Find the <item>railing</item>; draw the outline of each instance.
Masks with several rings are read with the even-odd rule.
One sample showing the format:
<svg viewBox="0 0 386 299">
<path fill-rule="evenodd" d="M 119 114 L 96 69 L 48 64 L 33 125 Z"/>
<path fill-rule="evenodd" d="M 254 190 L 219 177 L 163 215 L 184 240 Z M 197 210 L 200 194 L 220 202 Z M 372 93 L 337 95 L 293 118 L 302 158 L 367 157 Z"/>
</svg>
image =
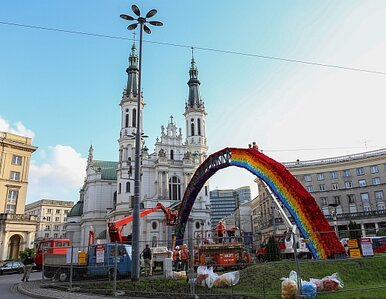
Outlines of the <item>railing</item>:
<svg viewBox="0 0 386 299">
<path fill-rule="evenodd" d="M 0 220 L 5 220 L 22 221 L 37 221 L 37 216 L 33 215 L 16 214 L 6 213 L 1 213 L 0 216 Z"/>
<path fill-rule="evenodd" d="M 335 157 L 323 159 L 319 159 L 304 161 L 300 161 L 298 160 L 294 162 L 284 162 L 282 163 L 286 168 L 304 167 L 325 164 L 329 164 L 345 162 L 349 161 L 362 159 L 366 158 L 379 156 L 386 155 L 386 149 L 381 149 L 379 150 L 378 150 L 362 153 L 355 154 L 344 156 Z"/>
</svg>

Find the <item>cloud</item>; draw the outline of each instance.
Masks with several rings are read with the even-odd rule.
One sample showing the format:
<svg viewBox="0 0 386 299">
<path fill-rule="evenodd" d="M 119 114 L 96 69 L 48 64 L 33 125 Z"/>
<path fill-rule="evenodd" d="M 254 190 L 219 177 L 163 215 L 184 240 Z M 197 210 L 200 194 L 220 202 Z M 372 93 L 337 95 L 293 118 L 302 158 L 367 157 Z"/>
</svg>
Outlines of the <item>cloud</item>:
<svg viewBox="0 0 386 299">
<path fill-rule="evenodd" d="M 8 120 L 5 119 L 0 116 L 0 131 L 8 132 L 11 133 L 23 136 L 29 137 L 33 139 L 35 137 L 35 133 L 31 130 L 26 128 L 21 121 L 16 122 L 11 125 Z"/>
<path fill-rule="evenodd" d="M 34 160 L 32 159 L 29 176 L 29 184 L 27 198 L 28 202 L 39 200 L 44 198 L 66 200 L 71 200 L 76 202 L 79 198 L 78 193 L 83 183 L 87 160 L 80 155 L 75 149 L 69 146 L 57 145 L 56 146 L 50 147 L 38 158 L 43 161 L 39 164 Z"/>
</svg>

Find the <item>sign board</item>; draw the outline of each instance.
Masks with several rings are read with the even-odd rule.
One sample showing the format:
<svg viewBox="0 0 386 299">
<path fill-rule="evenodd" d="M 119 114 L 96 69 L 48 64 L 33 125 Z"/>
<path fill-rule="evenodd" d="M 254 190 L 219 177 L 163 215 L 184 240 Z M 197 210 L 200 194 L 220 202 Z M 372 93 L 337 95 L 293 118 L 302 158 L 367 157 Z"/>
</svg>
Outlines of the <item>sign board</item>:
<svg viewBox="0 0 386 299">
<path fill-rule="evenodd" d="M 374 254 L 371 239 L 369 238 L 361 238 L 360 241 L 361 248 L 362 252 L 362 254 L 364 257 L 367 256 L 373 256 Z"/>
<path fill-rule="evenodd" d="M 74 248 L 67 248 L 66 251 L 66 264 L 77 264 L 78 262 L 78 248 L 72 247 Z M 71 254 L 72 252 L 72 256 Z"/>
<path fill-rule="evenodd" d="M 356 248 L 354 249 L 350 249 L 349 251 L 350 257 L 356 258 L 360 258 L 361 256 L 360 249 Z"/>
<path fill-rule="evenodd" d="M 99 263 L 104 263 L 104 245 L 97 245 L 96 248 L 96 261 L 97 265 Z"/>
<path fill-rule="evenodd" d="M 348 241 L 347 239 L 347 244 L 348 248 L 352 249 L 359 248 L 357 239 L 349 239 Z"/>
</svg>

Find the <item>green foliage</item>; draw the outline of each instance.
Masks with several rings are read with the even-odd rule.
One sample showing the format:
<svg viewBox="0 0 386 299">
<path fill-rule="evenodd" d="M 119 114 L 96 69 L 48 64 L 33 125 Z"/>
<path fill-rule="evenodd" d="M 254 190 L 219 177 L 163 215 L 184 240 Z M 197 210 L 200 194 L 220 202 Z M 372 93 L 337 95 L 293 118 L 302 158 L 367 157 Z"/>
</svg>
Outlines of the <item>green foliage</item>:
<svg viewBox="0 0 386 299">
<path fill-rule="evenodd" d="M 278 243 L 274 237 L 270 237 L 268 241 L 266 246 L 267 252 L 267 260 L 270 261 L 279 261 L 281 258 L 279 245 Z"/>
<path fill-rule="evenodd" d="M 362 237 L 361 228 L 360 224 L 358 224 L 354 221 L 350 221 L 348 225 L 349 233 L 349 238 L 352 239 L 357 239 Z"/>
<path fill-rule="evenodd" d="M 34 253 L 34 249 L 32 248 L 27 248 L 26 250 L 22 251 L 19 252 L 19 257 L 22 261 L 23 260 L 27 257 L 30 252 L 33 257 Z"/>
<path fill-rule="evenodd" d="M 376 236 L 386 236 L 386 228 L 381 228 L 381 230 L 380 228 L 376 234 Z"/>
</svg>

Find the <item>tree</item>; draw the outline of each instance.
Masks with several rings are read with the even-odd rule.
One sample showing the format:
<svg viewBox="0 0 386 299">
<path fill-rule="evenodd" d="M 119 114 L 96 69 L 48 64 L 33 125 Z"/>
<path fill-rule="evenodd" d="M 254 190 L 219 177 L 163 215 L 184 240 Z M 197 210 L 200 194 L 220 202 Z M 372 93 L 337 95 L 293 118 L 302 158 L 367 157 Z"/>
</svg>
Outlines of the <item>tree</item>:
<svg viewBox="0 0 386 299">
<path fill-rule="evenodd" d="M 272 236 L 271 236 L 268 241 L 266 247 L 267 245 L 267 260 L 270 261 L 279 261 L 281 258 L 279 245 L 275 238 Z"/>
<path fill-rule="evenodd" d="M 384 227 L 382 228 L 380 228 L 376 234 L 376 236 L 386 236 L 386 228 Z"/>
<path fill-rule="evenodd" d="M 348 225 L 349 233 L 349 238 L 352 239 L 357 239 L 362 237 L 361 228 L 360 224 L 358 224 L 354 221 L 350 221 Z"/>
<path fill-rule="evenodd" d="M 23 260 L 27 257 L 30 252 L 32 256 L 33 254 L 34 256 L 34 249 L 32 248 L 28 248 L 23 251 L 20 251 L 19 253 L 19 257 L 22 261 Z"/>
</svg>

